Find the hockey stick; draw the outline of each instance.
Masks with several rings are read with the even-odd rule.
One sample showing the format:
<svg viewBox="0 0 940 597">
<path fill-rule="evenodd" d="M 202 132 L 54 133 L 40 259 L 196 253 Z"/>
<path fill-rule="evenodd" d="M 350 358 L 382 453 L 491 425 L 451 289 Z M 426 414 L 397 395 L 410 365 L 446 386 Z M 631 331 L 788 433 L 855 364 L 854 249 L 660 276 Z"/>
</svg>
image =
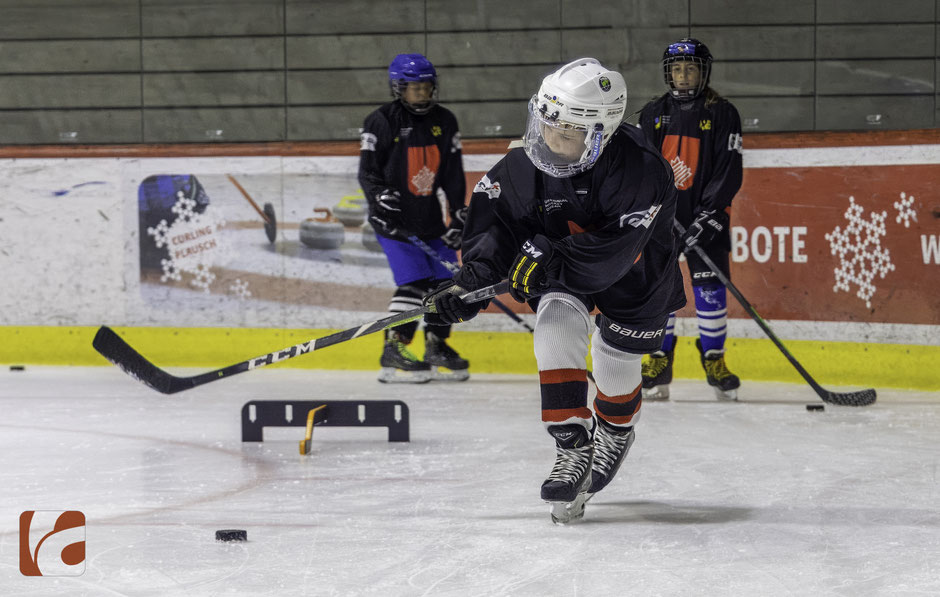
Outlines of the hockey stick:
<svg viewBox="0 0 940 597">
<path fill-rule="evenodd" d="M 415 235 L 410 235 L 406 237 L 411 243 L 420 249 L 431 258 L 436 260 L 440 263 L 453 274 L 460 270 L 456 264 L 446 260 L 436 251 L 429 245 L 420 239 Z M 534 333 L 534 329 L 526 322 L 506 305 L 494 297 L 492 303 L 514 321 L 521 325 L 530 333 Z"/>
<path fill-rule="evenodd" d="M 389 328 L 421 317 L 432 308 L 423 306 L 418 308 L 400 313 L 326 336 L 295 345 L 212 371 L 189 377 L 178 377 L 170 374 L 151 363 L 107 326 L 100 327 L 93 341 L 93 347 L 108 360 L 139 381 L 163 394 L 172 394 L 244 372 L 255 369 Z M 469 302 L 478 302 L 508 291 L 508 282 L 504 282 L 465 294 L 461 298 Z"/>
<path fill-rule="evenodd" d="M 861 391 L 840 393 L 827 390 L 819 385 L 780 341 L 767 324 L 754 308 L 708 256 L 700 246 L 695 245 L 691 248 L 718 278 L 723 285 L 728 288 L 743 307 L 823 401 L 831 404 L 849 406 L 866 406 L 874 403 L 877 397 L 875 389 L 866 389 Z M 674 226 L 681 236 L 685 234 L 685 229 L 675 220 Z"/>
</svg>

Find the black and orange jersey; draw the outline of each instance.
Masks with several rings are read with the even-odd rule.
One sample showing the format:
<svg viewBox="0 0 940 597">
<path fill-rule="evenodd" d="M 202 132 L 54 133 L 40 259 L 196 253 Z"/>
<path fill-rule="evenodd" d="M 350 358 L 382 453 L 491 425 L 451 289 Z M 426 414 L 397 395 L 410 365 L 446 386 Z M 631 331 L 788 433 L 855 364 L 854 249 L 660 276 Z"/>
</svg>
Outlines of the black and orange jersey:
<svg viewBox="0 0 940 597">
<path fill-rule="evenodd" d="M 425 240 L 439 237 L 446 231 L 437 194 L 439 188 L 445 192 L 451 214 L 465 205 L 466 184 L 462 163 L 460 136 L 456 118 L 451 112 L 439 105 L 434 106 L 427 114 L 417 115 L 407 111 L 397 99 L 380 107 L 365 119 L 361 140 L 358 180 L 370 205 L 376 201 L 376 196 L 386 189 L 400 192 L 402 200 L 401 225 Z"/>
<path fill-rule="evenodd" d="M 513 149 L 492 168 L 474 188 L 463 236 L 463 266 L 454 279 L 464 288 L 477 289 L 506 278 L 512 262 L 525 241 L 540 233 L 551 241 L 554 256 L 549 272 L 551 288 L 589 297 L 605 315 L 621 321 L 684 305 L 672 223 L 677 198 L 670 167 L 636 127 L 623 125 L 612 137 L 593 168 L 573 178 L 555 178 L 536 169 L 522 148 Z"/>
<path fill-rule="evenodd" d="M 677 220 L 686 227 L 690 225 L 696 214 L 706 209 L 723 210 L 729 206 L 743 181 L 741 119 L 734 106 L 722 97 L 707 108 L 704 95 L 687 102 L 679 102 L 666 93 L 660 98 L 649 103 L 642 109 L 639 125 L 653 145 L 659 148 L 673 169 L 678 195 Z"/>
</svg>

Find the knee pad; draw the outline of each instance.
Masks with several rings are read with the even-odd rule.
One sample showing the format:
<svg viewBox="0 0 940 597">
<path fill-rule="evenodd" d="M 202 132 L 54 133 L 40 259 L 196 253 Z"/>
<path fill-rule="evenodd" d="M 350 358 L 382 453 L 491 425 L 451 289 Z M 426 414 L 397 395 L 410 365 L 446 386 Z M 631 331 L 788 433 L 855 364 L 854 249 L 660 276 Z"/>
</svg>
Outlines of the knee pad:
<svg viewBox="0 0 940 597">
<path fill-rule="evenodd" d="M 599 329 L 595 329 L 591 350 L 593 365 L 593 374 L 598 390 L 608 396 L 617 396 L 631 393 L 642 383 L 641 364 L 642 355 L 624 352 L 606 342 L 602 336 Z"/>
<path fill-rule="evenodd" d="M 587 308 L 577 299 L 564 293 L 551 292 L 541 297 L 538 307 L 534 335 L 534 349 L 539 371 L 562 369 L 585 369 L 591 321 Z"/>
</svg>

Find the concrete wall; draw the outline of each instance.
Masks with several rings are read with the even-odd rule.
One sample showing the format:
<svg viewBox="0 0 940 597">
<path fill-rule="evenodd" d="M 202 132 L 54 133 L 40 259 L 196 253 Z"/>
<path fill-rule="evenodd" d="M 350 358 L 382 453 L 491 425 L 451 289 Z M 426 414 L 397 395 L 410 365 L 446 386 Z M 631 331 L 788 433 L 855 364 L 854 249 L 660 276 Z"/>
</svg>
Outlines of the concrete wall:
<svg viewBox="0 0 940 597">
<path fill-rule="evenodd" d="M 544 74 L 563 61 L 589 55 L 625 73 L 630 90 L 630 112 L 663 91 L 659 62 L 664 45 L 688 33 L 707 42 L 716 58 L 712 85 L 738 105 L 747 131 L 924 129 L 938 126 L 938 0 L 793 0 L 784 4 L 753 0 L 598 0 L 587 4 L 570 0 L 520 1 L 462 0 L 155 0 L 0 0 L 0 144 L 330 140 L 355 138 L 363 117 L 388 97 L 385 68 L 396 52 L 424 52 L 439 67 L 441 100 L 457 114 L 465 137 L 505 137 L 521 133 L 525 103 Z"/>
</svg>

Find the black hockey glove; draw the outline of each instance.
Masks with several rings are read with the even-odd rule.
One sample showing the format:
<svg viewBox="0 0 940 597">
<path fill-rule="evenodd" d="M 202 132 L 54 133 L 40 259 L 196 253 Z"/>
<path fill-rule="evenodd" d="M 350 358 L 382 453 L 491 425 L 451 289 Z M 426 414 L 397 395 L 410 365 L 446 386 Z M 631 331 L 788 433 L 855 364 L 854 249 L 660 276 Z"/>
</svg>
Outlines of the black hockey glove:
<svg viewBox="0 0 940 597">
<path fill-rule="evenodd" d="M 459 297 L 469 291 L 457 285 L 454 280 L 447 280 L 424 297 L 423 305 L 433 310 L 424 315 L 425 322 L 432 325 L 448 325 L 467 321 L 475 317 L 480 311 L 486 307 L 489 301 L 482 301 L 474 303 L 466 303 Z"/>
<path fill-rule="evenodd" d="M 684 251 L 698 245 L 704 248 L 709 245 L 713 240 L 727 228 L 730 220 L 728 215 L 724 211 L 706 210 L 699 213 L 686 231 L 682 239 L 683 246 L 682 249 Z"/>
<path fill-rule="evenodd" d="M 518 302 L 525 302 L 544 293 L 547 287 L 548 281 L 547 266 L 552 257 L 553 251 L 551 242 L 542 235 L 536 235 L 531 239 L 525 242 L 510 268 L 509 274 L 510 288 L 510 295 Z"/>
<path fill-rule="evenodd" d="M 368 221 L 378 233 L 386 237 L 398 238 L 402 237 L 401 212 L 401 201 L 400 194 L 396 191 L 386 189 L 376 195 L 376 202 L 370 206 Z"/>
<path fill-rule="evenodd" d="M 454 250 L 460 249 L 462 242 L 462 234 L 467 214 L 467 207 L 452 212 L 451 222 L 449 226 L 442 237 L 442 239 L 446 246 Z"/>
</svg>

